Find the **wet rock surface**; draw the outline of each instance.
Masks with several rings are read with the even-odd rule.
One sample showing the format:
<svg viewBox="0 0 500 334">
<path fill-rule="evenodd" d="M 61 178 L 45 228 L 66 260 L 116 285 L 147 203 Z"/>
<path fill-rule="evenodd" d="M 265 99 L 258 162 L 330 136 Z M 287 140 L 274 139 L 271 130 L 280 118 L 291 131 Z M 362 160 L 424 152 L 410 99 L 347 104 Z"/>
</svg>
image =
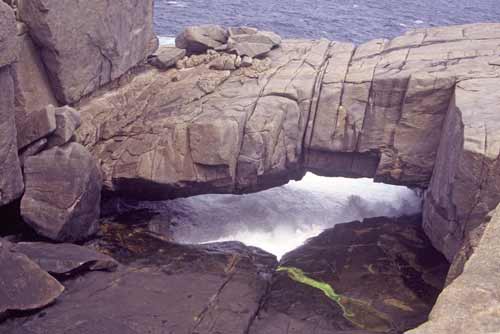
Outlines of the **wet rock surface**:
<svg viewBox="0 0 500 334">
<path fill-rule="evenodd" d="M 255 334 L 290 333 L 401 333 L 424 322 L 443 286 L 449 265 L 444 257 L 433 248 L 420 227 L 420 216 L 393 219 L 385 218 L 366 219 L 362 222 L 340 224 L 311 239 L 304 245 L 289 253 L 281 260 L 268 294 L 250 332 Z"/>
<path fill-rule="evenodd" d="M 154 332 L 167 333 L 340 333 L 344 334 L 399 333 L 424 321 L 444 281 L 447 265 L 443 257 L 433 250 L 419 227 L 419 217 L 397 219 L 380 218 L 340 225 L 312 239 L 309 243 L 285 256 L 279 265 L 273 255 L 237 242 L 230 242 L 201 245 L 179 245 L 147 230 L 137 221 L 132 220 L 132 224 L 120 224 L 109 221 L 101 227 L 100 237 L 88 243 L 85 247 L 110 255 L 120 263 L 116 271 L 77 271 L 63 280 L 66 290 L 54 304 L 39 313 L 10 319 L 0 325 L 1 333 L 96 333 L 100 332 L 121 333 Z M 32 259 L 38 262 L 51 247 L 62 247 L 49 258 L 61 263 L 68 259 L 63 247 L 36 243 L 18 243 L 12 250 L 35 254 Z M 64 270 L 73 267 L 74 260 L 70 259 Z M 291 268 L 299 269 L 294 277 Z"/>
<path fill-rule="evenodd" d="M 64 282 L 68 292 L 59 297 L 57 304 L 45 309 L 43 317 L 35 315 L 22 319 L 9 320 L 0 327 L 1 333 L 99 333 L 103 332 L 116 333 L 156 332 L 167 333 L 247 333 L 248 327 L 258 310 L 261 298 L 265 294 L 272 271 L 276 264 L 275 257 L 257 249 L 244 246 L 239 243 L 226 243 L 201 246 L 180 246 L 157 238 L 143 232 L 109 226 L 101 241 L 93 245 L 110 253 L 123 264 L 114 273 L 92 272 Z"/>
</svg>

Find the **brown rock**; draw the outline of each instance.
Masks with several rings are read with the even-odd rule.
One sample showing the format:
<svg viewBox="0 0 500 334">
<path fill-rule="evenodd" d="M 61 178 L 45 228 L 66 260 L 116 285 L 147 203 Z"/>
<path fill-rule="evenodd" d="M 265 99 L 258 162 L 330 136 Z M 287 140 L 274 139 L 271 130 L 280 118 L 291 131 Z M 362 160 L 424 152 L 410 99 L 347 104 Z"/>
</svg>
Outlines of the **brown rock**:
<svg viewBox="0 0 500 334">
<path fill-rule="evenodd" d="M 52 303 L 64 291 L 64 287 L 51 276 L 40 268 L 36 263 L 32 261 L 25 255 L 8 250 L 7 247 L 0 242 L 0 266 L 2 269 L 0 272 L 0 303 L 0 315 L 7 311 L 25 311 L 37 309 L 44 307 Z"/>
<path fill-rule="evenodd" d="M 14 87 L 12 77 L 10 73 L 10 66 L 0 67 L 0 160 L 0 206 L 7 204 L 20 197 L 24 189 L 23 180 L 17 150 L 17 133 L 15 124 L 14 93 Z"/>
<path fill-rule="evenodd" d="M 18 47 L 18 43 L 16 37 L 16 24 L 15 15 L 13 9 L 3 1 L 0 1 L 0 68 L 4 66 L 13 63 L 17 59 Z"/>
<path fill-rule="evenodd" d="M 148 59 L 148 62 L 152 65 L 162 70 L 166 70 L 170 68 L 175 66 L 178 61 L 185 57 L 186 53 L 186 50 L 174 47 L 168 46 L 161 46 L 155 54 Z"/>
<path fill-rule="evenodd" d="M 55 108 L 55 113 L 56 129 L 48 138 L 48 148 L 50 148 L 63 145 L 69 142 L 72 138 L 76 130 L 81 124 L 81 120 L 80 113 L 76 110 L 68 106 L 64 106 L 66 107 Z"/>
<path fill-rule="evenodd" d="M 176 38 L 176 48 L 185 49 L 191 53 L 202 53 L 209 49 L 214 49 L 223 45 L 226 44 L 228 38 L 228 34 L 227 30 L 220 26 L 216 25 L 204 25 L 200 26 L 194 26 L 185 28 Z"/>
<path fill-rule="evenodd" d="M 422 231 L 419 217 L 402 217 L 397 219 L 381 218 L 366 219 L 362 222 L 339 224 L 311 239 L 304 245 L 284 256 L 281 261 L 266 299 L 250 330 L 251 334 L 298 333 L 400 333 L 424 322 L 444 283 L 448 266 L 446 259 L 435 250 Z"/>
<path fill-rule="evenodd" d="M 19 128 L 31 112 L 35 112 L 40 110 L 51 104 L 57 106 L 58 103 L 54 95 L 44 66 L 40 58 L 39 49 L 35 46 L 25 28 L 25 24 L 18 24 L 18 40 L 20 47 L 17 61 L 12 67 L 12 74 L 14 79 L 15 91 L 16 123 Z"/>
<path fill-rule="evenodd" d="M 37 141 L 42 138 L 46 137 L 55 131 L 57 127 L 55 115 L 55 106 L 49 105 L 43 109 L 30 113 L 24 120 L 22 124 L 18 124 L 17 141 L 18 149 L 20 150 Z"/>
<path fill-rule="evenodd" d="M 50 80 L 57 98 L 63 104 L 71 103 L 92 92 L 101 86 L 119 77 L 145 59 L 155 51 L 158 43 L 153 31 L 153 0 L 139 2 L 129 0 L 118 3 L 101 0 L 87 1 L 84 5 L 75 0 L 67 1 L 45 0 L 20 1 L 19 11 L 20 19 L 29 26 L 31 35 L 39 46 L 43 61 L 49 73 Z"/>
<path fill-rule="evenodd" d="M 56 241 L 75 241 L 85 239 L 97 232 L 97 221 L 100 213 L 101 183 L 101 176 L 99 168 L 95 160 L 84 147 L 76 143 L 71 143 L 61 147 L 56 147 L 26 159 L 24 169 L 26 190 L 21 202 L 21 214 L 25 222 L 33 228 L 38 234 Z"/>
<path fill-rule="evenodd" d="M 72 244 L 53 244 L 38 242 L 22 242 L 14 245 L 11 249 L 16 252 L 21 253 L 25 255 L 40 266 L 43 270 L 56 275 L 71 274 L 75 272 L 102 270 L 112 271 L 116 269 L 118 265 L 116 261 L 110 257 L 85 247 Z"/>
<path fill-rule="evenodd" d="M 463 273 L 448 286 L 444 290 L 440 295 L 429 317 L 429 321 L 416 329 L 407 332 L 407 334 L 432 334 L 436 333 L 449 334 L 484 333 L 495 333 L 499 331 L 500 325 L 500 320 L 498 316 L 500 312 L 500 301 L 496 294 L 500 287 L 500 259 L 498 255 L 500 251 L 500 245 L 497 241 L 500 237 L 500 208 L 497 208 L 483 235 L 481 242 L 465 266 Z"/>
</svg>

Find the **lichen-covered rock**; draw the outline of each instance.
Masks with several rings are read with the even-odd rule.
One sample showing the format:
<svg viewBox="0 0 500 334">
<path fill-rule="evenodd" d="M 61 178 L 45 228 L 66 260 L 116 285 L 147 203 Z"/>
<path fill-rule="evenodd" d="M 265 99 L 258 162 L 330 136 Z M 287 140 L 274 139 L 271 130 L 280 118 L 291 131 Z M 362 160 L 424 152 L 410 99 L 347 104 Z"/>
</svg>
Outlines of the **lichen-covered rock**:
<svg viewBox="0 0 500 334">
<path fill-rule="evenodd" d="M 202 25 L 200 26 L 193 26 L 185 28 L 176 38 L 175 43 L 177 48 L 184 49 L 191 53 L 202 53 L 209 49 L 214 49 L 227 43 L 228 37 L 228 33 L 226 29 L 218 25 Z"/>
<path fill-rule="evenodd" d="M 158 43 L 153 31 L 153 0 L 137 1 L 129 0 L 117 2 L 102 0 L 93 0 L 82 2 L 75 0 L 66 1 L 50 0 L 34 0 L 19 2 L 19 13 L 21 20 L 29 26 L 31 36 L 40 48 L 42 59 L 48 71 L 50 80 L 57 98 L 63 104 L 71 103 L 92 92 L 99 87 L 119 77 L 131 68 L 143 61 L 156 50 Z"/>
<path fill-rule="evenodd" d="M 56 147 L 26 159 L 24 167 L 26 190 L 21 202 L 21 214 L 26 223 L 30 226 L 39 234 L 56 241 L 75 241 L 85 239 L 97 232 L 100 209 L 101 187 L 102 183 L 100 170 L 95 160 L 84 147 L 76 143 L 71 143 L 61 147 Z"/>
<path fill-rule="evenodd" d="M 0 317 L 4 312 L 11 311 L 26 311 L 38 309 L 46 306 L 52 303 L 64 291 L 64 287 L 56 280 L 25 255 L 11 251 L 9 247 L 0 239 L 0 272 Z"/>
</svg>

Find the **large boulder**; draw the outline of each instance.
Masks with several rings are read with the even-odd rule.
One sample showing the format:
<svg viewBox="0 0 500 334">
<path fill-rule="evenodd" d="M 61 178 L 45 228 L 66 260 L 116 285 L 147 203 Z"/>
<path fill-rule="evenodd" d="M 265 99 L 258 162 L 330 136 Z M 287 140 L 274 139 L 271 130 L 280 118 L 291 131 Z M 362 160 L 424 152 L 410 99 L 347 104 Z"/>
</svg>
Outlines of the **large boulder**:
<svg viewBox="0 0 500 334">
<path fill-rule="evenodd" d="M 247 34 L 234 34 L 228 39 L 227 48 L 229 52 L 233 52 L 241 56 L 248 56 L 252 58 L 265 56 L 273 49 L 277 47 L 281 44 L 281 37 L 272 32 L 260 31 L 259 32 Z"/>
<path fill-rule="evenodd" d="M 13 9 L 4 2 L 0 0 L 0 67 L 11 64 L 13 62 L 17 59 L 18 47 L 18 41 L 16 37 L 17 33 L 16 21 L 15 16 Z"/>
<path fill-rule="evenodd" d="M 0 239 L 0 272 L 0 318 L 6 311 L 26 311 L 38 309 L 51 304 L 55 299 L 59 297 L 64 290 L 63 286 L 51 276 L 25 255 L 11 251 L 6 242 Z"/>
<path fill-rule="evenodd" d="M 0 2 L 0 106 L 0 206 L 7 204 L 20 197 L 23 190 L 23 182 L 19 160 L 17 152 L 17 134 L 15 122 L 14 95 L 15 97 L 14 86 L 10 64 L 16 60 L 17 53 L 16 22 L 13 10 L 5 2 Z"/>
<path fill-rule="evenodd" d="M 44 108 L 35 112 L 33 112 L 26 116 L 22 122 L 17 125 L 17 141 L 18 149 L 21 150 L 33 143 L 52 134 L 57 128 L 55 113 L 55 106 L 49 105 Z"/>
<path fill-rule="evenodd" d="M 228 31 L 223 27 L 216 25 L 204 25 L 200 26 L 194 26 L 185 28 L 176 38 L 175 44 L 177 48 L 184 49 L 191 53 L 202 53 L 209 49 L 214 49 L 226 44 L 228 37 Z"/>
<path fill-rule="evenodd" d="M 83 3 L 77 0 L 66 1 L 50 0 L 34 0 L 19 2 L 19 13 L 21 20 L 29 26 L 30 33 L 39 47 L 43 61 L 48 71 L 50 80 L 57 98 L 63 104 L 71 103 L 92 92 L 97 88 L 119 77 L 145 59 L 156 50 L 158 43 L 153 31 L 153 0 L 139 1 L 128 0 L 117 2 L 102 0 L 91 0 Z"/>
<path fill-rule="evenodd" d="M 181 60 L 186 54 L 186 49 L 180 49 L 175 47 L 167 46 L 160 46 L 156 53 L 147 60 L 152 65 L 162 70 L 166 70 L 172 67 L 176 66 L 177 61 Z"/>
<path fill-rule="evenodd" d="M 39 50 L 33 42 L 24 24 L 18 23 L 18 35 L 19 51 L 16 63 L 12 65 L 12 74 L 14 79 L 15 91 L 16 124 L 18 127 L 23 123 L 30 113 L 38 111 L 50 104 L 57 106 L 58 104 L 53 92 L 43 63 L 41 59 Z"/>
<path fill-rule="evenodd" d="M 71 143 L 61 147 L 56 147 L 26 159 L 24 167 L 26 190 L 21 202 L 21 214 L 26 223 L 30 226 L 39 234 L 56 241 L 73 241 L 85 239 L 97 232 L 100 210 L 101 186 L 101 173 L 96 161 L 84 147 L 76 143 Z"/>
</svg>

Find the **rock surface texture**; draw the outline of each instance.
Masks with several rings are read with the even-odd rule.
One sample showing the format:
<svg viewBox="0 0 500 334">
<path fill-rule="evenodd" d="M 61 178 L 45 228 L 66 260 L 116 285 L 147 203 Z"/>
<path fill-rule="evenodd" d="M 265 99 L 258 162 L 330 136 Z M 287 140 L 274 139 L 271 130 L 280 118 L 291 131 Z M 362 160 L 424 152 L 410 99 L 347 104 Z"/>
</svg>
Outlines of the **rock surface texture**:
<svg viewBox="0 0 500 334">
<path fill-rule="evenodd" d="M 63 104 L 74 102 L 99 87 L 121 76 L 132 67 L 143 61 L 156 50 L 158 42 L 153 32 L 153 0 L 141 1 L 129 0 L 117 2 L 102 0 L 94 0 L 82 2 L 75 0 L 68 1 L 48 0 L 34 0 L 32 1 L 21 1 L 18 8 L 20 19 L 28 25 L 32 37 L 40 48 L 41 56 L 49 74 L 49 78 L 57 99 Z"/>
<path fill-rule="evenodd" d="M 5 334 L 26 333 L 41 333 L 64 334 L 70 332 L 85 334 L 104 333 L 116 334 L 157 333 L 199 333 L 246 334 L 269 284 L 269 280 L 276 263 L 275 257 L 258 249 L 245 246 L 239 243 L 226 243 L 197 246 L 186 246 L 169 243 L 144 233 L 108 229 L 99 247 L 114 254 L 122 264 L 114 273 L 94 272 L 65 281 L 67 292 L 58 299 L 58 303 L 44 310 L 44 317 L 33 316 L 21 319 L 12 319 L 0 325 L 0 331 Z"/>
<path fill-rule="evenodd" d="M 12 252 L 6 242 L 0 239 L 0 266 L 2 269 L 0 272 L 0 317 L 7 311 L 23 311 L 34 310 L 48 305 L 54 301 L 64 291 L 64 287 L 60 283 L 47 273 L 40 268 L 37 264 L 21 253 Z"/>
<path fill-rule="evenodd" d="M 0 2 L 0 206 L 5 205 L 20 197 L 24 188 L 20 165 L 17 150 L 17 134 L 15 122 L 15 111 L 14 102 L 15 98 L 14 83 L 11 72 L 12 63 L 16 60 L 17 49 L 16 24 L 14 13 L 12 9 L 5 2 Z"/>
<path fill-rule="evenodd" d="M 493 214 L 493 218 L 486 228 L 482 238 L 481 242 L 465 266 L 463 273 L 448 286 L 440 295 L 427 323 L 414 330 L 407 332 L 407 334 L 433 334 L 437 333 L 444 334 L 467 333 L 498 333 L 500 326 L 500 298 L 498 294 L 500 287 L 500 256 L 500 245 L 498 241 L 500 237 L 500 205 Z"/>
<path fill-rule="evenodd" d="M 76 143 L 70 143 L 64 146 L 53 148 L 26 159 L 24 167 L 26 190 L 21 202 L 21 214 L 26 223 L 32 227 L 38 234 L 56 241 L 75 241 L 85 239 L 97 232 L 100 210 L 101 186 L 101 175 L 100 170 L 95 160 L 84 147 Z"/>
<path fill-rule="evenodd" d="M 250 67 L 213 66 L 214 54 L 195 55 L 183 60 L 180 70 L 160 71 L 146 67 L 111 90 L 102 90 L 78 104 L 84 120 L 77 137 L 102 163 L 106 189 L 123 196 L 161 199 L 212 192 L 221 193 L 241 193 L 266 189 L 300 177 L 308 170 L 327 176 L 372 177 L 379 181 L 427 189 L 425 197 L 424 227 L 432 242 L 451 261 L 464 262 L 480 235 L 478 228 L 500 200 L 500 171 L 498 167 L 500 114 L 498 108 L 500 97 L 495 89 L 500 83 L 499 50 L 500 24 L 470 25 L 416 30 L 391 40 L 374 40 L 361 45 L 328 41 L 286 40 L 263 59 L 254 59 Z"/>
</svg>

